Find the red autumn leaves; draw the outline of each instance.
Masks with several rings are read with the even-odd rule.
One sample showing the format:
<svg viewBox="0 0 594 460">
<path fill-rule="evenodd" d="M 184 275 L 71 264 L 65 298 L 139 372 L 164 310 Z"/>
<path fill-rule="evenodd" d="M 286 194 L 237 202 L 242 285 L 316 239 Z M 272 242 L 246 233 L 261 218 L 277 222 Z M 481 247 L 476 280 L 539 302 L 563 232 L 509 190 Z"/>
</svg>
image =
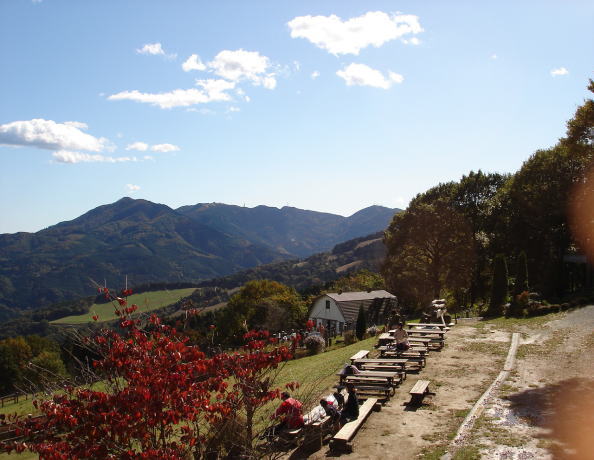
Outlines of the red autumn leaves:
<svg viewBox="0 0 594 460">
<path fill-rule="evenodd" d="M 111 297 L 120 314 L 120 327 L 125 331 L 122 335 L 111 330 L 103 330 L 88 342 L 103 357 L 93 362 L 93 368 L 107 389 L 103 391 L 92 387 L 65 387 L 63 393 L 54 395 L 53 399 L 35 404 L 44 417 L 34 420 L 13 418 L 24 438 L 20 441 L 0 444 L 0 448 L 9 451 L 31 450 L 46 459 L 118 458 L 127 459 L 138 458 L 183 459 L 190 453 L 201 455 L 205 446 L 213 447 L 217 427 L 239 411 L 249 414 L 245 430 L 247 434 L 242 450 L 250 450 L 253 412 L 278 396 L 280 391 L 272 386 L 271 372 L 290 357 L 289 349 L 274 344 L 267 332 L 251 332 L 245 335 L 246 344 L 241 351 L 208 357 L 196 347 L 188 346 L 186 337 L 164 324 L 153 314 L 143 330 L 140 319 L 130 318 L 137 305 L 127 306 L 125 299 Z M 132 290 L 124 290 L 122 295 L 130 295 Z M 107 289 L 101 293 L 112 296 Z"/>
</svg>

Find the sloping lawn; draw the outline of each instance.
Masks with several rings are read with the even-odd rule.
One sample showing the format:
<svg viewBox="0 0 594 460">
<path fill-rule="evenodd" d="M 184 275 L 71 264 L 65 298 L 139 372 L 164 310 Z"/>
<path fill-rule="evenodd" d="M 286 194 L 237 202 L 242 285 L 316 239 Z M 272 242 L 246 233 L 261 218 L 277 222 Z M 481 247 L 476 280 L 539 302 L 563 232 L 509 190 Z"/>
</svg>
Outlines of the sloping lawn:
<svg viewBox="0 0 594 460">
<path fill-rule="evenodd" d="M 184 288 L 186 289 L 166 290 L 146 292 L 138 294 L 134 294 L 128 297 L 128 305 L 136 304 L 139 308 L 136 312 L 145 313 L 170 305 L 191 294 L 196 288 Z M 81 324 L 93 321 L 92 316 L 97 314 L 99 322 L 115 320 L 117 317 L 114 313 L 114 307 L 111 302 L 103 304 L 93 304 L 90 308 L 89 312 L 79 315 L 75 315 L 69 316 L 52 321 L 53 324 Z"/>
</svg>

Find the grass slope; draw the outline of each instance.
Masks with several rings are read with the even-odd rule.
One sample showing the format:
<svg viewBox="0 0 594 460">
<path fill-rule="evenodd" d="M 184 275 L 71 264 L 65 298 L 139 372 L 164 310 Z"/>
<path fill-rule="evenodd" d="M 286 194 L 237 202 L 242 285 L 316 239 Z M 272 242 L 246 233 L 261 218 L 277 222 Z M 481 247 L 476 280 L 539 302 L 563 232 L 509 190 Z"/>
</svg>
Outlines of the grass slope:
<svg viewBox="0 0 594 460">
<path fill-rule="evenodd" d="M 185 297 L 189 296 L 196 288 L 184 288 L 186 289 L 166 290 L 146 292 L 138 294 L 134 294 L 128 298 L 128 305 L 136 304 L 139 308 L 137 312 L 146 313 L 161 308 L 176 302 Z M 110 302 L 103 304 L 93 304 L 90 308 L 89 312 L 81 315 L 73 315 L 58 319 L 51 322 L 53 324 L 81 324 L 93 321 L 91 317 L 95 314 L 99 316 L 98 322 L 114 320 L 118 317 L 114 313 L 114 307 Z"/>
</svg>

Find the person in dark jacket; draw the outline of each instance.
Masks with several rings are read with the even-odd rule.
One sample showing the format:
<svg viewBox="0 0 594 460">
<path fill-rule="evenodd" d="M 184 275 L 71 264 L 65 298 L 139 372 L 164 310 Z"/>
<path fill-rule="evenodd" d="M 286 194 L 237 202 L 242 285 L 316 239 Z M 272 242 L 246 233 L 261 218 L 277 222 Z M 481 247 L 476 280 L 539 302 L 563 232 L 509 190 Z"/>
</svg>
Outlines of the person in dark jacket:
<svg viewBox="0 0 594 460">
<path fill-rule="evenodd" d="M 348 384 L 347 389 L 348 395 L 341 414 L 341 424 L 357 419 L 359 415 L 359 403 L 356 392 L 356 388 L 352 384 Z"/>
<path fill-rule="evenodd" d="M 337 409 L 342 410 L 345 400 L 344 396 L 342 393 L 342 391 L 345 387 L 341 385 L 336 385 L 336 390 L 333 394 L 337 404 Z"/>
<path fill-rule="evenodd" d="M 334 421 L 340 418 L 341 413 L 334 405 L 327 403 L 329 402 L 325 399 L 321 399 L 323 400 L 320 400 L 320 404 L 324 410 L 326 414 L 326 416 L 330 416 L 332 419 Z"/>
</svg>

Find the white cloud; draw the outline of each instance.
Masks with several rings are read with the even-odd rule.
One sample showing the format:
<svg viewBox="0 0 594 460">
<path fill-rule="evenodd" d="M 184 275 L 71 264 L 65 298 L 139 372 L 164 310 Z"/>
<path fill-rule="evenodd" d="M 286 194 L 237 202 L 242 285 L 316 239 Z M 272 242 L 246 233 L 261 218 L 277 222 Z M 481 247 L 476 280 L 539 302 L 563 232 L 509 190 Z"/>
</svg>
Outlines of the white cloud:
<svg viewBox="0 0 594 460">
<path fill-rule="evenodd" d="M 176 59 L 178 55 L 174 53 L 172 54 L 166 54 L 162 47 L 161 43 L 154 43 L 152 44 L 145 44 L 142 48 L 136 49 L 137 54 L 150 55 L 160 55 L 168 59 Z"/>
<path fill-rule="evenodd" d="M 492 54 L 490 57 L 491 60 L 495 60 L 499 58 L 498 57 L 497 54 Z"/>
<path fill-rule="evenodd" d="M 393 83 L 401 83 L 405 78 L 401 75 L 390 71 L 387 78 L 379 71 L 363 64 L 357 64 L 353 63 L 336 73 L 339 77 L 343 78 L 348 86 L 352 86 L 356 85 L 361 86 L 369 86 L 384 89 L 389 89 Z"/>
<path fill-rule="evenodd" d="M 316 70 L 317 71 L 312 72 L 311 77 L 313 79 L 315 79 L 319 77 L 320 76 L 320 72 Z"/>
<path fill-rule="evenodd" d="M 240 112 L 240 108 L 235 106 L 231 106 L 229 109 L 229 112 Z"/>
<path fill-rule="evenodd" d="M 126 147 L 126 151 L 127 150 L 145 151 L 148 150 L 149 146 L 147 143 L 141 142 L 135 142 L 131 144 L 130 144 Z"/>
<path fill-rule="evenodd" d="M 97 152 L 101 151 L 108 146 L 109 141 L 104 138 L 97 138 L 80 130 L 88 128 L 85 123 L 71 121 L 60 123 L 51 120 L 39 119 L 33 119 L 25 121 L 16 121 L 6 124 L 0 125 L 0 144 L 16 146 L 27 146 L 53 150 L 68 150 L 73 149 Z"/>
<path fill-rule="evenodd" d="M 167 152 L 178 151 L 180 150 L 179 146 L 178 146 L 171 144 L 166 143 L 162 144 L 158 144 L 154 145 L 151 147 L 151 151 L 160 152 Z"/>
<path fill-rule="evenodd" d="M 296 17 L 288 23 L 292 38 L 305 38 L 315 45 L 335 55 L 344 54 L 359 54 L 360 50 L 369 46 L 379 47 L 389 41 L 410 35 L 414 35 L 423 31 L 417 16 L 401 14 L 390 15 L 380 11 L 375 11 L 344 21 L 336 15 L 326 16 L 311 16 L 311 15 Z M 418 40 L 413 41 L 413 37 L 406 40 L 412 44 L 419 44 Z"/>
<path fill-rule="evenodd" d="M 120 92 L 109 96 L 108 100 L 131 100 L 136 102 L 147 103 L 166 109 L 177 107 L 186 107 L 194 105 L 216 101 L 227 101 L 232 98 L 224 91 L 228 89 L 234 89 L 235 83 L 222 80 L 218 80 L 211 79 L 207 80 L 199 80 L 195 83 L 202 86 L 204 90 L 193 89 L 177 89 L 169 92 L 161 93 L 143 93 L 137 90 Z"/>
<path fill-rule="evenodd" d="M 394 73 L 396 72 L 389 71 L 388 73 L 390 81 L 400 84 L 401 83 L 404 81 L 404 77 L 400 74 Z"/>
<path fill-rule="evenodd" d="M 181 149 L 177 146 L 169 143 L 157 144 L 151 146 L 144 142 L 135 142 L 126 146 L 126 150 L 134 150 L 143 152 L 149 150 L 157 152 L 165 152 L 178 151 Z"/>
<path fill-rule="evenodd" d="M 186 72 L 188 72 L 192 70 L 196 70 L 201 71 L 206 70 L 206 65 L 201 61 L 200 57 L 196 54 L 192 54 L 182 65 L 182 69 Z"/>
<path fill-rule="evenodd" d="M 247 80 L 256 85 L 261 85 L 268 89 L 274 89 L 276 85 L 276 81 L 274 72 L 270 72 L 271 65 L 268 57 L 261 55 L 257 52 L 247 51 L 241 49 L 233 51 L 229 50 L 224 50 L 218 53 L 212 61 L 208 63 L 208 67 L 217 75 L 223 78 L 234 82 L 238 82 L 242 80 Z"/>
<path fill-rule="evenodd" d="M 152 55 L 165 55 L 165 52 L 162 47 L 161 43 L 154 43 L 152 44 L 146 44 L 141 48 L 140 48 L 135 51 L 139 54 Z"/>
<path fill-rule="evenodd" d="M 565 67 L 561 67 L 556 69 L 551 70 L 550 74 L 554 77 L 558 76 L 562 76 L 570 74 L 569 73 L 569 72 Z"/>
<path fill-rule="evenodd" d="M 139 161 L 136 157 L 114 157 L 97 154 L 90 154 L 77 152 L 75 151 L 60 150 L 53 153 L 52 156 L 56 162 L 72 164 L 81 163 L 89 163 L 93 162 L 108 163 L 134 162 Z"/>
<path fill-rule="evenodd" d="M 230 96 L 224 91 L 226 91 L 234 89 L 236 84 L 232 82 L 221 79 L 198 79 L 195 81 L 196 85 L 201 86 L 212 100 L 229 100 Z"/>
<path fill-rule="evenodd" d="M 140 190 L 142 188 L 138 185 L 130 184 L 126 184 L 126 188 L 128 192 L 133 193 Z"/>
</svg>

